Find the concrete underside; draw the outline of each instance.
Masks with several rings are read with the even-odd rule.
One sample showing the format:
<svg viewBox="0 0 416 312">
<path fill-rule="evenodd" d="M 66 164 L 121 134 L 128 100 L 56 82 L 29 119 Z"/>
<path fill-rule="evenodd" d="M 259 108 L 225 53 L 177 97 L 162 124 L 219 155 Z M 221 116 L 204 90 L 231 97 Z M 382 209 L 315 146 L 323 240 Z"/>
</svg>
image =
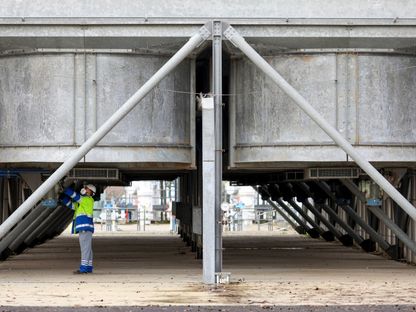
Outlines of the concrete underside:
<svg viewBox="0 0 416 312">
<path fill-rule="evenodd" d="M 73 275 L 72 270 L 76 269 L 79 262 L 79 254 L 77 237 L 64 234 L 53 240 L 29 250 L 0 264 L 0 306 L 48 306 L 52 307 L 109 306 L 146 306 L 151 305 L 170 306 L 229 306 L 234 305 L 249 306 L 290 305 L 299 306 L 310 305 L 344 307 L 358 305 L 397 306 L 411 310 L 416 303 L 414 292 L 416 288 L 416 270 L 413 266 L 385 259 L 381 256 L 364 253 L 357 249 L 295 235 L 279 235 L 275 232 L 252 232 L 241 236 L 226 234 L 224 238 L 224 271 L 232 273 L 231 284 L 216 287 L 201 284 L 201 260 L 196 260 L 194 255 L 176 235 L 158 233 L 154 234 L 135 233 L 110 235 L 98 233 L 94 239 L 95 274 L 89 275 Z"/>
</svg>

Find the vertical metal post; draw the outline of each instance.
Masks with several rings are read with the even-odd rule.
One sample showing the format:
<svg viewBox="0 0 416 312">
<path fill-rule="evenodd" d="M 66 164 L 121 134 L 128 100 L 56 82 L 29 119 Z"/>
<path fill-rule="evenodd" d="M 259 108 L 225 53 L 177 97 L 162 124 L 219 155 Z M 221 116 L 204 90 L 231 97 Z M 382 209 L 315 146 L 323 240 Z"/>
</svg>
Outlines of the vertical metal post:
<svg viewBox="0 0 416 312">
<path fill-rule="evenodd" d="M 212 98 L 202 98 L 202 175 L 203 197 L 202 201 L 203 215 L 203 282 L 207 284 L 211 284 L 215 283 L 216 261 L 216 228 L 215 199 L 215 144 L 214 121 L 214 103 Z"/>
<path fill-rule="evenodd" d="M 222 21 L 214 21 L 212 31 L 212 56 L 213 60 L 212 65 L 212 82 L 214 98 L 215 130 L 215 217 L 216 221 L 215 228 L 216 235 L 215 242 L 215 268 L 216 272 L 222 272 L 222 215 L 221 206 L 222 184 Z"/>
<path fill-rule="evenodd" d="M 197 47 L 207 39 L 212 34 L 204 25 L 196 34 L 192 36 L 186 44 L 180 49 L 133 95 L 106 121 L 101 125 L 99 129 L 86 140 L 49 178 L 38 188 L 32 194 L 10 217 L 0 225 L 0 239 L 3 238 L 12 227 L 23 218 L 26 213 L 36 205 L 38 201 L 64 177 L 99 141 L 119 123 L 149 92 L 193 51 Z"/>
</svg>

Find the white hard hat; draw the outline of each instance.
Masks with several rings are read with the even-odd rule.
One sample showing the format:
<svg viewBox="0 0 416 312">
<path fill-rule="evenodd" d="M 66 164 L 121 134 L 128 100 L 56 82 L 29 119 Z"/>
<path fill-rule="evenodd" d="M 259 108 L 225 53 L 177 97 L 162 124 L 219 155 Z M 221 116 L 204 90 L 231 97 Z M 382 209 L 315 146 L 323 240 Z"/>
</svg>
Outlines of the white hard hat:
<svg viewBox="0 0 416 312">
<path fill-rule="evenodd" d="M 96 187 L 94 185 L 90 184 L 84 186 L 89 189 L 95 194 L 96 192 Z"/>
</svg>

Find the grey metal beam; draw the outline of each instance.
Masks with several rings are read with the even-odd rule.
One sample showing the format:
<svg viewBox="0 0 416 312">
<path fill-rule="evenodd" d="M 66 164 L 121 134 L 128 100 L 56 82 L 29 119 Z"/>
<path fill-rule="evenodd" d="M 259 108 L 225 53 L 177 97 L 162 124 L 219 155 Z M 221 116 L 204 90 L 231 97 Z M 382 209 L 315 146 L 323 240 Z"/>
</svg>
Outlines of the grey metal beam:
<svg viewBox="0 0 416 312">
<path fill-rule="evenodd" d="M 391 251 L 392 247 L 383 237 L 362 219 L 350 206 L 344 205 L 337 206 L 345 211 L 365 232 L 367 232 L 371 239 L 379 244 L 380 247 L 388 253 Z M 317 181 L 317 183 L 321 188 L 332 200 L 336 200 L 336 196 L 331 192 L 330 187 L 326 182 L 322 181 Z M 370 250 L 369 246 L 367 246 L 368 242 L 365 240 L 359 245 L 366 250 Z"/>
<path fill-rule="evenodd" d="M 31 233 L 25 238 L 24 243 L 25 246 L 29 246 L 31 247 L 36 244 L 39 235 L 49 228 L 49 227 L 53 225 L 53 222 L 65 212 L 68 208 L 65 206 L 59 206 L 52 210 L 52 211 Z"/>
<path fill-rule="evenodd" d="M 277 71 L 256 52 L 232 26 L 229 26 L 223 35 L 228 39 L 238 48 L 257 66 L 290 97 L 312 120 L 317 123 L 322 130 L 358 164 L 390 197 L 414 220 L 416 220 L 416 208 L 392 185 L 344 138 L 336 129 L 323 118 L 319 112 L 314 109 L 306 99 L 283 78 Z"/>
<path fill-rule="evenodd" d="M 317 231 L 311 227 L 310 227 L 299 217 L 285 204 L 281 198 L 277 198 L 276 201 L 282 208 L 283 209 L 298 223 L 311 237 L 315 238 L 319 237 L 319 235 L 318 231 Z"/>
<path fill-rule="evenodd" d="M 290 219 L 290 217 L 277 205 L 269 198 L 265 200 L 280 214 L 278 215 L 280 215 L 289 223 L 292 228 L 296 230 L 299 234 L 304 234 L 306 233 L 306 229 L 300 224 L 296 224 L 296 219 L 295 222 Z M 252 186 L 253 189 L 258 193 L 259 193 L 259 187 L 255 186 Z"/>
<path fill-rule="evenodd" d="M 203 229 L 202 233 L 203 237 L 203 282 L 207 284 L 215 284 L 216 260 L 216 227 L 215 194 L 215 143 L 214 112 L 214 103 L 212 98 L 204 98 L 202 101 L 202 162 L 202 197 Z"/>
<path fill-rule="evenodd" d="M 47 209 L 41 205 L 39 205 L 27 214 L 21 222 L 18 223 L 0 242 L 0 259 L 3 258 L 3 254 L 9 246 L 28 226 L 37 219 L 42 212 L 43 211 Z M 4 255 L 4 258 L 8 256 Z"/>
<path fill-rule="evenodd" d="M 351 180 L 345 179 L 341 179 L 341 181 L 366 207 L 369 210 L 382 222 L 389 227 L 394 234 L 402 241 L 404 245 L 408 247 L 412 252 L 416 253 L 416 243 L 392 220 L 381 210 L 376 207 L 370 206 L 367 205 L 367 201 L 365 196 Z"/>
<path fill-rule="evenodd" d="M 350 226 L 343 221 L 333 209 L 327 205 L 323 204 L 319 206 L 333 219 L 348 233 L 349 237 L 340 233 L 342 235 L 338 237 L 337 238 L 345 245 L 350 245 L 352 244 L 351 239 L 354 239 L 358 244 L 362 243 L 363 239 L 357 234 L 355 232 Z M 297 184 L 307 193 L 309 197 L 313 198 L 314 194 L 310 192 L 309 186 L 305 183 L 301 182 Z"/>
<path fill-rule="evenodd" d="M 391 249 L 391 245 L 386 242 L 382 236 L 364 221 L 350 206 L 346 205 L 340 205 L 341 208 L 346 211 L 346 212 L 362 229 L 368 233 L 372 240 L 373 240 L 378 243 L 381 248 L 387 252 Z"/>
<path fill-rule="evenodd" d="M 336 229 L 329 221 L 329 220 L 324 217 L 320 212 L 319 210 L 306 200 L 302 201 L 302 202 L 306 208 L 310 210 L 328 229 L 331 233 L 333 233 L 335 237 L 337 237 L 341 242 L 343 234 Z"/>
<path fill-rule="evenodd" d="M 321 237 L 322 236 L 325 240 L 332 241 L 333 239 L 333 234 L 327 231 L 325 231 L 299 206 L 297 204 L 293 199 L 291 199 L 287 201 L 306 221 L 312 226 L 313 230 L 317 231 Z"/>
<path fill-rule="evenodd" d="M 68 216 L 73 216 L 73 211 L 69 209 L 61 209 L 61 213 L 58 213 L 49 223 L 42 231 L 40 231 L 36 238 L 37 240 L 41 242 L 47 239 L 48 239 L 52 238 L 57 229 L 61 227 L 64 222 L 70 217 Z"/>
<path fill-rule="evenodd" d="M 270 198 L 266 200 L 279 214 L 282 217 L 290 224 L 290 226 L 300 234 L 305 234 L 305 232 L 301 226 L 296 224 L 295 222 L 291 220 L 289 216 L 278 206 L 277 206 Z"/>
<path fill-rule="evenodd" d="M 330 217 L 334 219 L 336 223 L 344 229 L 357 243 L 357 244 L 361 244 L 364 240 L 361 236 L 356 233 L 353 228 L 350 227 L 347 223 L 343 221 L 333 209 L 326 204 L 322 204 L 321 206 L 323 210 L 325 210 Z"/>
<path fill-rule="evenodd" d="M 46 218 L 52 213 L 52 209 L 44 209 L 33 222 L 32 222 L 14 239 L 10 244 L 8 248 L 9 249 L 14 252 L 17 252 L 25 248 L 24 243 L 24 241 L 44 220 Z"/>
<path fill-rule="evenodd" d="M 213 81 L 212 81 L 214 105 L 214 112 L 215 116 L 214 120 L 215 128 L 215 210 L 216 218 L 215 229 L 216 233 L 215 246 L 216 249 L 215 254 L 215 266 L 216 272 L 222 272 L 222 212 L 221 208 L 222 198 L 222 137 L 222 65 L 222 22 L 218 21 L 213 21 L 212 26 L 212 76 Z"/>
<path fill-rule="evenodd" d="M 358 200 L 365 204 L 367 203 L 367 201 L 364 193 L 361 192 L 354 183 L 354 182 L 351 181 L 351 179 L 339 179 L 345 187 L 346 186 L 350 191 L 350 192 L 356 196 Z"/>
<path fill-rule="evenodd" d="M 398 238 L 402 241 L 404 245 L 408 247 L 412 252 L 416 254 L 416 242 L 411 239 L 400 227 L 396 224 L 378 207 L 372 206 L 368 206 L 368 208 L 377 218 L 388 226 L 397 237 Z"/>
<path fill-rule="evenodd" d="M 113 128 L 170 72 L 189 55 L 192 51 L 209 37 L 210 32 L 204 25 L 196 34 L 192 36 L 186 44 L 171 58 L 132 96 L 92 135 L 75 152 L 38 188 L 32 194 L 7 220 L 0 225 L 0 239 L 2 239 L 13 226 L 22 219 L 22 217 L 46 195 L 48 191 L 56 185 L 67 173 L 70 170 Z"/>
<path fill-rule="evenodd" d="M 250 0 L 243 0 L 227 2 L 209 0 L 205 1 L 185 0 L 171 0 L 167 2 L 163 0 L 154 0 L 107 2 L 104 6 L 102 1 L 93 1 L 77 0 L 58 2 L 51 0 L 25 1 L 3 0 L 0 9 L 0 17 L 19 19 L 22 24 L 27 19 L 41 19 L 53 17 L 60 19 L 77 18 L 85 22 L 91 19 L 102 19 L 103 22 L 114 19 L 119 20 L 127 19 L 134 23 L 139 21 L 143 23 L 170 18 L 180 23 L 188 18 L 194 19 L 209 18 L 234 19 L 239 18 L 272 20 L 278 18 L 289 23 L 291 19 L 307 19 L 314 18 L 323 20 L 346 19 L 346 16 L 364 19 L 387 19 L 392 25 L 401 23 L 401 19 L 412 19 L 416 10 L 416 4 L 412 1 L 394 1 L 388 0 L 366 1 L 359 0 L 341 1 L 332 1 L 318 0 L 314 1 L 302 0 L 291 2 L 284 0 L 259 0 L 254 2 Z"/>
<path fill-rule="evenodd" d="M 303 210 L 293 199 L 286 200 L 302 217 L 313 227 L 317 229 L 322 233 L 324 232 L 322 228 Z"/>
</svg>

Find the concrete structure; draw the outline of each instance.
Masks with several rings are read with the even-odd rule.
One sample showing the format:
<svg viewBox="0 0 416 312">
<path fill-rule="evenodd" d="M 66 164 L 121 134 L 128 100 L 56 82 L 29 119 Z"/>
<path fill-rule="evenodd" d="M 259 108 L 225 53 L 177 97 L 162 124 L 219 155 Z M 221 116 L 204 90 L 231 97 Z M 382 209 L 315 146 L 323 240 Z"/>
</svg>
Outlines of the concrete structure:
<svg viewBox="0 0 416 312">
<path fill-rule="evenodd" d="M 220 1 L 143 1 L 139 3 L 103 1 L 43 1 L 19 2 L 4 0 L 0 9 L 0 131 L 0 238 L 1 254 L 7 257 L 12 240 L 32 245 L 58 234 L 71 217 L 54 206 L 61 187 L 72 182 L 79 186 L 86 181 L 97 184 L 101 190 L 108 185 L 127 184 L 134 180 L 156 179 L 177 180 L 178 193 L 174 206 L 183 239 L 200 255 L 203 242 L 206 254 L 215 255 L 205 266 L 222 271 L 221 209 L 221 179 L 258 188 L 264 198 L 283 211 L 299 230 L 329 240 L 335 237 L 346 245 L 353 240 L 367 251 L 379 248 L 393 258 L 414 262 L 415 252 L 416 123 L 415 119 L 416 45 L 416 4 L 409 1 L 351 1 L 343 3 L 333 0 L 255 2 L 241 0 L 226 4 Z M 203 123 L 195 98 L 200 92 L 214 98 L 214 120 Z M 215 227 L 214 234 L 194 229 L 195 208 L 203 208 L 205 227 Z M 31 230 L 24 234 L 16 230 L 20 222 L 31 223 Z M 215 148 L 204 142 L 214 130 Z M 204 281 L 212 283 L 213 269 L 204 274 Z M 208 148 L 216 157 L 204 158 Z M 204 161 L 213 165 L 210 169 L 203 169 Z M 35 208 L 39 204 L 54 211 Z M 295 198 L 305 204 L 298 208 Z"/>
</svg>

